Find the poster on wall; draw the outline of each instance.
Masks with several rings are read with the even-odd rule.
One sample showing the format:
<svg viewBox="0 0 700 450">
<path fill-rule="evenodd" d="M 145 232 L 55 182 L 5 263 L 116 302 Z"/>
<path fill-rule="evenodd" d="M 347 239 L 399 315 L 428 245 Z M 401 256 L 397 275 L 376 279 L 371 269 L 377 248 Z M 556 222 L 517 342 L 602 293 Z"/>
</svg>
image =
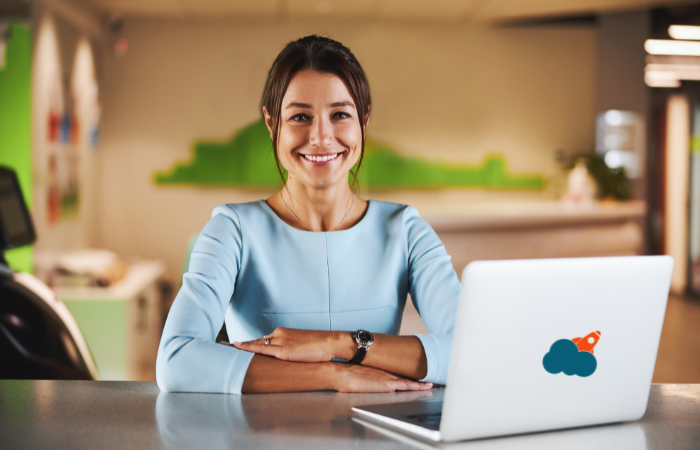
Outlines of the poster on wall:
<svg viewBox="0 0 700 450">
<path fill-rule="evenodd" d="M 99 112 L 98 91 L 95 76 L 93 56 L 89 42 L 83 38 L 77 44 L 72 71 L 61 77 L 60 59 L 56 47 L 53 27 L 50 22 L 41 31 L 37 57 L 43 69 L 38 78 L 41 85 L 38 90 L 47 93 L 37 110 L 40 115 L 40 125 L 45 131 L 40 137 L 39 143 L 40 148 L 36 155 L 44 160 L 39 164 L 44 193 L 45 221 L 48 225 L 55 225 L 65 220 L 69 220 L 78 216 L 80 212 L 82 183 L 81 176 L 85 152 L 96 149 L 99 132 Z"/>
<path fill-rule="evenodd" d="M 46 118 L 47 124 L 46 144 L 48 149 L 48 158 L 47 209 L 47 221 L 51 224 L 57 224 L 60 220 L 76 216 L 79 210 L 80 190 L 79 170 L 80 166 L 80 119 L 74 112 L 74 98 L 61 98 L 60 102 L 54 101 L 50 107 Z M 51 98 L 58 100 L 61 96 L 61 91 L 52 93 Z M 61 109 L 61 105 L 69 106 Z M 62 92 L 72 92 L 67 89 Z"/>
</svg>

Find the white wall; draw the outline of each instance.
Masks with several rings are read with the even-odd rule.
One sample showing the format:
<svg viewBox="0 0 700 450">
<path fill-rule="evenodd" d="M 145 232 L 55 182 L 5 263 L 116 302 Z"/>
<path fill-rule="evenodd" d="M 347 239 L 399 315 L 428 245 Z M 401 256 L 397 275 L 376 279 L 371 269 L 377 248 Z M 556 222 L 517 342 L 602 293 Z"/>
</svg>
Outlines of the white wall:
<svg viewBox="0 0 700 450">
<path fill-rule="evenodd" d="M 127 23 L 126 33 L 131 44 L 126 55 L 106 60 L 102 141 L 99 153 L 100 202 L 97 215 L 97 245 L 125 254 L 135 254 L 164 260 L 172 277 L 179 276 L 188 237 L 202 228 L 216 204 L 265 198 L 271 192 L 184 187 L 158 187 L 152 183 L 152 172 L 169 168 L 175 160 L 189 159 L 193 142 L 199 139 L 228 139 L 235 130 L 259 118 L 259 100 L 269 66 L 286 42 L 310 33 L 326 33 L 349 46 L 364 66 L 372 88 L 373 102 L 369 133 L 372 138 L 386 142 L 406 154 L 477 164 L 487 153 L 504 153 L 512 171 L 554 174 L 559 169 L 552 156 L 557 147 L 572 152 L 592 150 L 594 142 L 596 31 L 588 28 L 492 29 L 446 24 L 419 25 L 415 23 L 229 22 L 202 23 L 137 21 Z M 454 201 L 497 198 L 542 197 L 549 193 L 519 194 L 461 191 L 436 194 Z M 427 197 L 422 194 L 397 193 L 402 201 Z"/>
</svg>

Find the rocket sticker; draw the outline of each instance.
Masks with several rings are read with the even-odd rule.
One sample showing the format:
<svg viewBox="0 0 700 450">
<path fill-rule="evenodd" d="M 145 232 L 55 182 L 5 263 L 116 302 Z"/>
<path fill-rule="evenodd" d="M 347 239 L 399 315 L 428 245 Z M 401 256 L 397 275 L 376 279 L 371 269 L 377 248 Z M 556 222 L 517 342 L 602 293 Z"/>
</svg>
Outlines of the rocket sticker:
<svg viewBox="0 0 700 450">
<path fill-rule="evenodd" d="M 543 365 L 546 371 L 552 374 L 558 374 L 562 372 L 569 376 L 576 375 L 580 377 L 587 377 L 593 374 L 597 367 L 597 361 L 594 355 L 594 349 L 600 339 L 601 335 L 601 331 L 594 331 L 583 337 L 579 337 L 572 339 L 561 339 L 552 344 L 549 352 L 543 357 Z"/>
<path fill-rule="evenodd" d="M 595 331 L 582 338 L 577 338 L 571 339 L 577 346 L 580 351 L 587 351 L 593 354 L 594 352 L 593 350 L 599 340 L 601 335 L 600 331 Z"/>
</svg>

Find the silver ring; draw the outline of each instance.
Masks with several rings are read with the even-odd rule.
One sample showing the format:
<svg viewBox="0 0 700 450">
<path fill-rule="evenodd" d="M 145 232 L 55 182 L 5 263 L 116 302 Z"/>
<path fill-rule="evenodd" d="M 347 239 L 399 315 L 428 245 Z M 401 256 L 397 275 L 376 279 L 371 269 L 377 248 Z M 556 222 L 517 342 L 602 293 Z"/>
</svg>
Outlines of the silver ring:
<svg viewBox="0 0 700 450">
<path fill-rule="evenodd" d="M 264 341 L 264 345 L 266 345 L 266 346 L 270 344 L 270 342 L 267 336 L 268 335 L 264 335 L 263 337 Z"/>
</svg>

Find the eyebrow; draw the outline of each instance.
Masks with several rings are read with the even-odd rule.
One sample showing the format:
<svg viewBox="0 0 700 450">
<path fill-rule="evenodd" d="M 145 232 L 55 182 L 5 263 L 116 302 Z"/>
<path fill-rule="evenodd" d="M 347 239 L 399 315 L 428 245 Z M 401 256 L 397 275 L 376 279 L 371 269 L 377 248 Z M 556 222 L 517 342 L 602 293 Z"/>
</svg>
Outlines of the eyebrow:
<svg viewBox="0 0 700 450">
<path fill-rule="evenodd" d="M 354 103 L 345 101 L 343 102 L 339 102 L 333 103 L 332 102 L 331 107 L 343 107 L 341 106 L 351 107 L 355 108 L 355 107 Z"/>
<path fill-rule="evenodd" d="M 310 104 L 295 102 L 291 102 L 293 103 L 290 103 L 284 108 L 287 109 L 295 107 L 300 108 L 311 109 L 311 105 Z"/>
<path fill-rule="evenodd" d="M 293 108 L 297 107 L 295 108 L 311 109 L 312 107 L 310 104 L 297 102 L 293 102 L 288 104 L 285 109 Z M 332 107 L 351 107 L 355 108 L 354 103 L 346 101 L 336 102 L 329 105 Z"/>
</svg>

